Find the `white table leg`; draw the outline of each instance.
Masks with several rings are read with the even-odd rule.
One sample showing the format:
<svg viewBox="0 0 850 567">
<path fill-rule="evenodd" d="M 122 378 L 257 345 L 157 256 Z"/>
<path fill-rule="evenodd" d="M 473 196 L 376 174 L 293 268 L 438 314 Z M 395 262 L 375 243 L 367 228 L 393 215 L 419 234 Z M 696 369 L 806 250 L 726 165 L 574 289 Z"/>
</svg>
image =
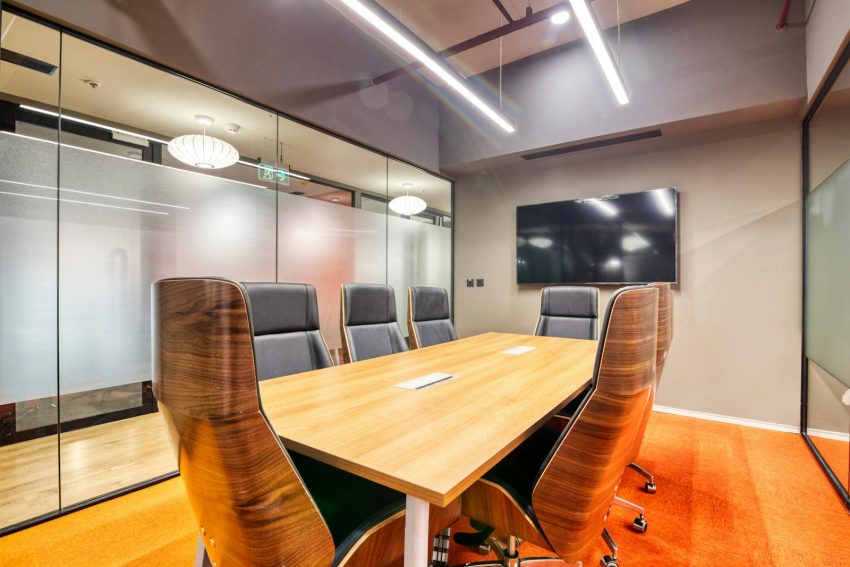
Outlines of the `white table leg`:
<svg viewBox="0 0 850 567">
<path fill-rule="evenodd" d="M 405 532 L 404 567 L 427 567 L 429 560 L 429 546 L 430 542 L 429 525 L 429 503 L 409 495 L 406 495 Z"/>
</svg>

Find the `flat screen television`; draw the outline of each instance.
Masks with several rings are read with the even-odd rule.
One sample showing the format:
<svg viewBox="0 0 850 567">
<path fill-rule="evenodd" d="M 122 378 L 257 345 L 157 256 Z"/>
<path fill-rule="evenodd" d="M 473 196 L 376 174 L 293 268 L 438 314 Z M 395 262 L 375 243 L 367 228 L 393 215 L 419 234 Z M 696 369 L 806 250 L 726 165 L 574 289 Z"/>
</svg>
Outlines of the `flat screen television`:
<svg viewBox="0 0 850 567">
<path fill-rule="evenodd" d="M 678 193 L 675 188 L 663 188 L 640 192 L 517 207 L 517 280 L 519 284 L 627 284 L 678 281 Z"/>
</svg>

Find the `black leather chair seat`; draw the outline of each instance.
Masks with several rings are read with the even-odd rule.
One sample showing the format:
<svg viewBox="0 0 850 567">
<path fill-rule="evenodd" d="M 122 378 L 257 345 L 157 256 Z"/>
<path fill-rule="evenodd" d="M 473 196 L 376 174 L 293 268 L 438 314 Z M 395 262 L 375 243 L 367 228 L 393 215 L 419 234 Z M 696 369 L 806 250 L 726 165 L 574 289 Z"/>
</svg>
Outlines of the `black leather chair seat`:
<svg viewBox="0 0 850 567">
<path fill-rule="evenodd" d="M 353 474 L 341 470 L 293 451 L 289 451 L 290 456 L 328 526 L 336 548 L 333 565 L 337 565 L 356 542 L 372 527 L 405 508 L 405 498 L 403 494 Z"/>
<path fill-rule="evenodd" d="M 516 448 L 506 457 L 485 474 L 484 478 L 498 484 L 506 490 L 532 520 L 537 521 L 532 507 L 532 492 L 540 470 L 559 438 L 561 431 L 557 429 L 544 426 L 536 431 L 532 436 Z"/>
</svg>

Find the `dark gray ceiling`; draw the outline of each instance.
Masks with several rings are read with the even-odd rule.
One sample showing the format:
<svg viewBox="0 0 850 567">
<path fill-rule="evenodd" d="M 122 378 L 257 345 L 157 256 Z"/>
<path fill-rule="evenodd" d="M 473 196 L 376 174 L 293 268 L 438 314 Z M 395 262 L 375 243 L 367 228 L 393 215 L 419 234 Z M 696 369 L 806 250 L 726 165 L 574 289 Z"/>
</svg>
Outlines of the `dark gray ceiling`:
<svg viewBox="0 0 850 567">
<path fill-rule="evenodd" d="M 319 0 L 145 0 L 18 0 L 15 4 L 237 93 L 435 170 L 438 165 L 438 99 L 414 79 L 404 78 L 388 83 L 389 93 L 380 93 L 388 102 L 376 108 L 370 91 L 362 91 L 362 81 L 398 66 L 400 62 L 327 3 Z"/>
</svg>

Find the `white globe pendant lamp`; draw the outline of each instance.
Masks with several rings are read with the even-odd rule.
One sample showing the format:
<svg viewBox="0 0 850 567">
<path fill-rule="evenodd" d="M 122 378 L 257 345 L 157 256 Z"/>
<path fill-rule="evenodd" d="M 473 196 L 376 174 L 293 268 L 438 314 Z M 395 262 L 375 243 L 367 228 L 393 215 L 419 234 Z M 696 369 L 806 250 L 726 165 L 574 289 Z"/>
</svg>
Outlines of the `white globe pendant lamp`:
<svg viewBox="0 0 850 567">
<path fill-rule="evenodd" d="M 239 153 L 231 144 L 219 139 L 205 134 L 205 128 L 214 122 L 213 118 L 203 115 L 196 115 L 195 120 L 204 126 L 202 135 L 193 134 L 178 136 L 168 143 L 168 152 L 176 159 L 185 164 L 202 169 L 219 169 L 231 166 L 239 160 Z"/>
<path fill-rule="evenodd" d="M 411 216 L 419 213 L 426 209 L 427 203 L 422 199 L 418 197 L 409 195 L 409 190 L 413 187 L 413 183 L 405 183 L 401 186 L 407 191 L 405 195 L 394 198 L 389 203 L 389 208 L 396 213 L 403 216 Z"/>
</svg>

